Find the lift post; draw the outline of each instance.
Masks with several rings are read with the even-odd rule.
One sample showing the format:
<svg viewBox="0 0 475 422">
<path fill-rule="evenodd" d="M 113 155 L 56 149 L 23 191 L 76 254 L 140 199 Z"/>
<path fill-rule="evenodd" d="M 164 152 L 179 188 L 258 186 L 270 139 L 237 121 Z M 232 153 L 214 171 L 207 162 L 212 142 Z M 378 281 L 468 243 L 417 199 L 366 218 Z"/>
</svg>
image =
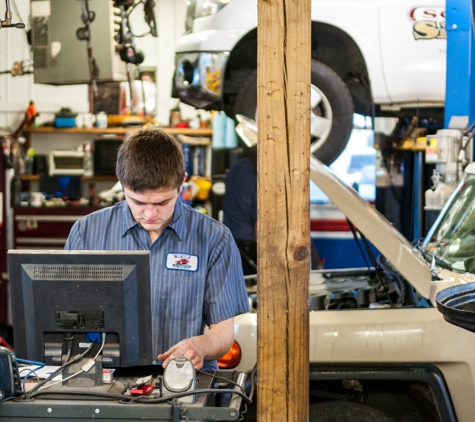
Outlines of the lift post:
<svg viewBox="0 0 475 422">
<path fill-rule="evenodd" d="M 474 31 L 475 13 L 474 6 L 475 0 L 446 0 L 447 57 L 445 114 L 444 123 L 444 128 L 466 129 L 475 119 L 475 42 Z"/>
</svg>

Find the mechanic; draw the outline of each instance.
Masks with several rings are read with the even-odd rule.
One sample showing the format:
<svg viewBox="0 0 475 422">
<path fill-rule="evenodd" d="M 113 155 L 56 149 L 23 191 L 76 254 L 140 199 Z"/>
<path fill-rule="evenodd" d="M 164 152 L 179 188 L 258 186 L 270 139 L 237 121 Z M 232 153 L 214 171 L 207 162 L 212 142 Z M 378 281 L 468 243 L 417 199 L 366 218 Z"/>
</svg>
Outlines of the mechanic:
<svg viewBox="0 0 475 422">
<path fill-rule="evenodd" d="M 235 240 L 240 252 L 244 275 L 252 275 L 257 274 L 257 160 L 257 145 L 245 150 L 245 155 L 235 162 L 226 173 L 225 183 L 226 187 L 223 202 L 223 222 L 230 230 Z"/>
<path fill-rule="evenodd" d="M 244 150 L 244 155 L 232 165 L 226 174 L 225 183 L 226 187 L 223 202 L 223 223 L 229 227 L 238 247 L 240 252 L 244 275 L 257 275 L 257 144 Z M 312 270 L 321 269 L 320 258 L 314 243 L 310 239 L 311 254 L 310 258 Z M 252 284 L 252 280 L 248 280 L 248 284 Z"/>
<path fill-rule="evenodd" d="M 73 250 L 149 250 L 151 254 L 152 310 L 152 322 L 154 353 L 165 368 L 172 357 L 183 356 L 189 358 L 197 369 L 213 371 L 218 369 L 216 359 L 228 352 L 234 340 L 234 316 L 249 311 L 248 301 L 238 249 L 228 228 L 212 218 L 194 210 L 177 199 L 187 176 L 181 147 L 174 138 L 159 129 L 150 128 L 138 131 L 125 140 L 118 152 L 116 172 L 123 189 L 125 200 L 107 208 L 96 211 L 78 220 L 71 229 L 65 248 Z M 210 329 L 204 332 L 206 324 Z"/>
</svg>

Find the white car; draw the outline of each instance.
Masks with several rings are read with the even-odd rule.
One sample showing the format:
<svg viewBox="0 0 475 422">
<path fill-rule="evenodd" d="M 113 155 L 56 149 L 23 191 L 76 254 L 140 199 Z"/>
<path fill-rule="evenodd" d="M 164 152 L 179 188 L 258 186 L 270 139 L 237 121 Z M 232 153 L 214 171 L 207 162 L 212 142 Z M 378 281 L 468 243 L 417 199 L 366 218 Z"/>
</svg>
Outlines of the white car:
<svg viewBox="0 0 475 422">
<path fill-rule="evenodd" d="M 446 54 L 445 2 L 440 0 L 372 0 L 356 1 L 334 0 L 313 0 L 311 12 L 312 26 L 311 107 L 312 152 L 325 164 L 332 163 L 344 149 L 352 128 L 352 117 L 354 112 L 367 116 L 415 116 L 436 118 L 442 125 L 445 94 Z M 223 110 L 231 117 L 241 114 L 255 119 L 257 96 L 257 0 L 190 0 L 186 20 L 187 31 L 176 44 L 176 65 L 174 81 L 174 95 L 183 102 L 200 109 Z"/>
</svg>

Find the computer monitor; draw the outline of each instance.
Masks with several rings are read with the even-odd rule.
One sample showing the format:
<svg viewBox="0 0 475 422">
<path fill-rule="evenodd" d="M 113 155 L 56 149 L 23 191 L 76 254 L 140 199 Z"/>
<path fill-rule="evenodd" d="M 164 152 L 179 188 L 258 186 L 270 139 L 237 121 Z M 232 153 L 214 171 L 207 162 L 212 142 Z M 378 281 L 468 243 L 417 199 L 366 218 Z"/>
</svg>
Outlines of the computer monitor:
<svg viewBox="0 0 475 422">
<path fill-rule="evenodd" d="M 48 365 L 61 365 L 68 352 L 68 347 L 72 348 L 70 356 L 82 353 L 90 343 L 99 340 L 91 351 L 98 350 L 102 342 L 102 333 L 107 333 L 102 353 L 102 366 L 111 368 L 149 365 L 153 362 L 149 251 L 67 251 L 9 250 L 8 261 L 15 353 L 20 358 L 35 361 L 44 362 Z"/>
</svg>

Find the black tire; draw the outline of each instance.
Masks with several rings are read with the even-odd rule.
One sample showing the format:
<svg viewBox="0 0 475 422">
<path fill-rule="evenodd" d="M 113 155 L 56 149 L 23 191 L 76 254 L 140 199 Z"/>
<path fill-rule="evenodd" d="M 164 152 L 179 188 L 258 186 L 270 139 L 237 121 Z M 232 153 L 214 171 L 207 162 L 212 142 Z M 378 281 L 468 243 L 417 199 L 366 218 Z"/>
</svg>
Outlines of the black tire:
<svg viewBox="0 0 475 422">
<path fill-rule="evenodd" d="M 344 401 L 324 401 L 326 402 L 310 403 L 309 421 L 314 422 L 394 422 L 394 419 L 382 412 L 366 405 L 354 402 Z"/>
<path fill-rule="evenodd" d="M 336 72 L 327 66 L 315 60 L 312 60 L 311 69 L 311 78 L 312 90 L 321 94 L 323 100 L 315 104 L 316 105 L 312 110 L 312 121 L 324 117 L 320 121 L 326 124 L 327 128 L 321 136 L 311 135 L 311 150 L 314 155 L 325 164 L 329 165 L 339 156 L 346 146 L 351 133 L 354 108 L 352 97 L 346 85 Z M 236 98 L 234 109 L 234 114 L 240 114 L 256 120 L 257 100 L 257 71 L 254 71 L 246 80 Z"/>
</svg>

